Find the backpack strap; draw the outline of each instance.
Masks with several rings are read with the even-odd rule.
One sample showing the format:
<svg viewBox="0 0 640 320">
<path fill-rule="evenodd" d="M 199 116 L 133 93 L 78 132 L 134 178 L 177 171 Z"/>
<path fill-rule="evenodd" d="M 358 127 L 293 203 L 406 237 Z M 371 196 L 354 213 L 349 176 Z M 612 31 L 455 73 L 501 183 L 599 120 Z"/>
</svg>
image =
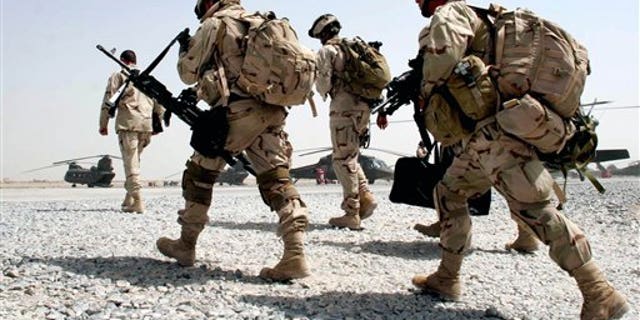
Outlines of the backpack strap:
<svg viewBox="0 0 640 320">
<path fill-rule="evenodd" d="M 480 8 L 475 6 L 467 5 L 469 8 L 473 10 L 476 14 L 482 21 L 489 30 L 489 46 L 490 44 L 489 60 L 490 64 L 495 65 L 496 63 L 496 58 L 497 54 L 496 49 L 496 29 L 494 23 L 489 17 L 495 18 L 501 11 L 492 10 L 494 7 L 493 3 L 489 9 Z M 499 7 L 503 9 L 505 8 Z"/>
</svg>

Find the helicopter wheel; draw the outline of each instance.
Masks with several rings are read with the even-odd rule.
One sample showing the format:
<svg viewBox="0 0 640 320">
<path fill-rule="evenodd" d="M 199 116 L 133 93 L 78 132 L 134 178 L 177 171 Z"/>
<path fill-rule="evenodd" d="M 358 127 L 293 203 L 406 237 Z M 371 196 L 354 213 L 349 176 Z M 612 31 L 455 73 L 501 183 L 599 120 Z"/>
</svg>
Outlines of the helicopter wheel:
<svg viewBox="0 0 640 320">
<path fill-rule="evenodd" d="M 76 184 L 72 184 L 72 186 L 70 187 L 75 188 L 76 186 Z"/>
<path fill-rule="evenodd" d="M 368 182 L 370 184 L 374 184 L 375 180 L 376 179 L 369 179 Z"/>
</svg>

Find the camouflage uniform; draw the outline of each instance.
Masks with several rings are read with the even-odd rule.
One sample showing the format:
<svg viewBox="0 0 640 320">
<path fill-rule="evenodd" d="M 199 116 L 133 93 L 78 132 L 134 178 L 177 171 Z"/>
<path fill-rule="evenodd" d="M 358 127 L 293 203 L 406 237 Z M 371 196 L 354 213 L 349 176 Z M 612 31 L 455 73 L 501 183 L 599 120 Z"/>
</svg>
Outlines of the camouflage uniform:
<svg viewBox="0 0 640 320">
<path fill-rule="evenodd" d="M 534 233 L 541 241 L 549 246 L 549 255 L 561 268 L 575 277 L 585 297 L 582 315 L 589 314 L 587 301 L 599 301 L 613 295 L 613 289 L 596 292 L 596 287 L 603 288 L 608 285 L 593 262 L 589 244 L 583 232 L 551 203 L 554 192 L 554 180 L 530 146 L 504 133 L 490 117 L 479 122 L 475 131 L 463 139 L 461 149 L 434 192 L 442 229 L 440 239 L 443 255 L 439 270 L 428 277 L 416 276 L 413 281 L 416 286 L 448 298 L 457 299 L 460 295 L 459 271 L 463 255 L 468 249 L 471 239 L 471 221 L 467 203 L 468 198 L 484 193 L 493 186 L 506 199 L 513 219 L 523 228 Z M 489 53 L 485 48 L 491 48 L 487 39 L 487 28 L 473 10 L 462 1 L 450 0 L 435 11 L 430 24 L 420 35 L 420 47 L 424 53 L 422 97 L 428 97 L 436 86 L 443 84 L 451 74 L 455 64 L 468 54 L 475 54 L 488 62 L 486 58 Z"/>
<path fill-rule="evenodd" d="M 115 121 L 115 129 L 118 137 L 126 179 L 124 186 L 127 192 L 123 206 L 125 210 L 133 205 L 134 197 L 139 197 L 139 191 L 142 186 L 139 179 L 140 173 L 140 156 L 145 147 L 150 144 L 152 132 L 152 113 L 156 113 L 161 118 L 164 112 L 164 108 L 132 86 L 128 85 L 121 97 L 117 109 Z M 112 74 L 109 78 L 101 108 L 99 124 L 100 128 L 107 128 L 110 119 L 108 113 L 109 107 L 106 103 L 126 81 L 126 75 L 121 71 Z M 132 65 L 131 69 L 138 69 Z M 139 206 L 136 211 L 141 212 Z"/>
<path fill-rule="evenodd" d="M 308 215 L 306 205 L 301 201 L 300 196 L 290 179 L 289 172 L 292 147 L 284 130 L 285 122 L 288 113 L 285 107 L 266 104 L 252 98 L 235 85 L 235 80 L 239 76 L 242 59 L 239 37 L 246 33 L 246 26 L 234 20 L 234 25 L 225 25 L 228 31 L 224 33 L 220 61 L 225 71 L 231 97 L 228 106 L 228 122 L 230 127 L 225 148 L 232 154 L 245 152 L 257 174 L 257 180 L 263 200 L 279 217 L 278 235 L 283 237 L 285 244 L 285 255 L 275 268 L 266 268 L 259 274 L 263 277 L 278 280 L 306 277 L 309 273 L 303 253 L 302 236 L 308 224 Z M 171 240 L 164 238 L 158 240 L 158 247 L 163 254 L 175 258 L 183 265 L 193 265 L 195 258 L 195 245 L 198 235 L 209 221 L 207 212 L 212 202 L 212 194 L 214 183 L 226 164 L 221 157 L 209 158 L 196 151 L 187 162 L 182 181 L 183 196 L 186 201 L 185 209 L 179 212 L 178 223 L 182 225 L 181 239 Z M 180 54 L 178 65 L 178 72 L 183 82 L 190 85 L 197 84 L 200 95 L 203 80 L 200 76 L 202 70 L 209 61 L 215 44 L 211 42 L 221 25 L 221 16 L 229 15 L 234 16 L 245 13 L 238 0 L 221 0 L 214 5 L 201 20 L 201 26 L 190 40 L 188 49 Z M 213 108 L 224 108 L 219 101 L 207 101 Z"/>
<path fill-rule="evenodd" d="M 318 73 L 316 81 L 316 88 L 325 101 L 327 96 L 331 96 L 330 111 L 330 127 L 333 152 L 332 157 L 334 171 L 343 188 L 343 201 L 341 207 L 345 212 L 347 216 L 361 216 L 361 196 L 366 195 L 373 198 L 368 188 L 366 175 L 358 161 L 360 142 L 360 138 L 367 130 L 370 120 L 370 109 L 368 104 L 359 97 L 348 92 L 337 75 L 344 71 L 344 54 L 339 46 L 340 37 L 336 36 L 328 41 L 317 53 L 317 63 Z M 359 228 L 359 222 L 357 228 L 353 224 L 354 229 Z"/>
</svg>

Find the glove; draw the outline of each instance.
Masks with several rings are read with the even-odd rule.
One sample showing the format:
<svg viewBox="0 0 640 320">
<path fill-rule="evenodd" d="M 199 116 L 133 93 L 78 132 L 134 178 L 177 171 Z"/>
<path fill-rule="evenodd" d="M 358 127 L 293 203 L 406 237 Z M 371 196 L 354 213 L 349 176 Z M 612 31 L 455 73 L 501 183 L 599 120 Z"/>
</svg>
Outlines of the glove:
<svg viewBox="0 0 640 320">
<path fill-rule="evenodd" d="M 163 120 L 165 128 L 170 126 L 170 121 L 172 114 L 170 111 L 166 110 L 163 115 Z"/>
<path fill-rule="evenodd" d="M 186 28 L 186 29 L 179 33 L 176 37 L 180 47 L 180 53 L 188 51 L 189 45 L 189 43 L 191 39 L 191 37 L 189 33 L 189 28 Z"/>
</svg>

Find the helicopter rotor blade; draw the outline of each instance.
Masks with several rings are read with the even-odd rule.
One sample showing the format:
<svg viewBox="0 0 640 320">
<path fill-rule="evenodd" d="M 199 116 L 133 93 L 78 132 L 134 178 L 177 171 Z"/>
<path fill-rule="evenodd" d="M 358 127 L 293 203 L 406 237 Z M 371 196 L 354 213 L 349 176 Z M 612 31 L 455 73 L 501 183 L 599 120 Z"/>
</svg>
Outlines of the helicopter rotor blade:
<svg viewBox="0 0 640 320">
<path fill-rule="evenodd" d="M 325 148 L 321 149 L 318 149 L 318 150 L 305 153 L 298 155 L 301 157 L 315 154 L 325 152 L 332 150 L 332 148 Z"/>
<path fill-rule="evenodd" d="M 102 158 L 106 156 L 120 160 L 122 160 L 122 157 L 106 154 L 103 155 L 99 155 L 89 156 L 72 159 L 57 161 L 52 164 L 56 165 L 61 164 L 66 164 L 71 162 L 75 162 L 77 161 L 90 159 L 97 158 Z"/>
<path fill-rule="evenodd" d="M 381 149 L 375 148 L 370 148 L 372 147 L 365 149 L 368 150 L 377 151 L 394 155 L 401 157 L 410 157 L 410 155 L 390 150 Z"/>
<path fill-rule="evenodd" d="M 57 164 L 41 167 L 37 168 L 28 170 L 27 171 L 23 171 L 20 173 L 28 173 L 43 170 L 60 166 L 65 165 L 67 164 L 65 163 L 59 163 L 61 164 Z"/>
</svg>

